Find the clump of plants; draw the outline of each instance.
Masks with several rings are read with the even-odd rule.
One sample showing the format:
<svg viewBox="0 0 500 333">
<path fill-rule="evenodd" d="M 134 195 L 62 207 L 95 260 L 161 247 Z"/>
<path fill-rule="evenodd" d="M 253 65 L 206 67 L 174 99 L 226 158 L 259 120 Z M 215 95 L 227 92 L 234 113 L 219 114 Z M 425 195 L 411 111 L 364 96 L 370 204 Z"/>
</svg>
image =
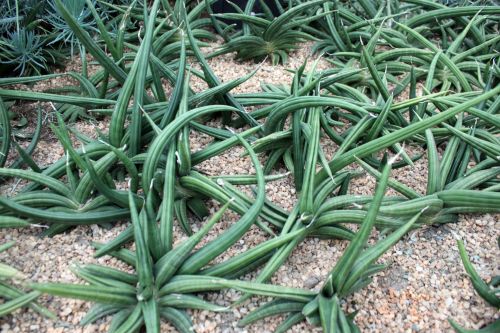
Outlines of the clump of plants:
<svg viewBox="0 0 500 333">
<path fill-rule="evenodd" d="M 288 58 L 288 53 L 299 48 L 299 43 L 315 38 L 303 30 L 302 27 L 307 24 L 329 14 L 330 13 L 322 13 L 316 14 L 315 11 L 323 1 L 319 0 L 317 1 L 311 1 L 302 3 L 296 6 L 290 6 L 285 12 L 280 4 L 281 15 L 275 17 L 263 1 L 264 12 L 262 16 L 258 16 L 253 12 L 253 8 L 256 1 L 248 1 L 244 11 L 238 6 L 233 4 L 236 13 L 213 14 L 213 21 L 218 31 L 222 31 L 226 32 L 229 27 L 220 27 L 224 22 L 217 22 L 217 18 L 231 19 L 235 21 L 241 21 L 243 25 L 242 29 L 232 34 L 226 33 L 222 34 L 226 39 L 226 43 L 217 51 L 211 55 L 213 57 L 221 54 L 235 52 L 237 59 L 244 60 L 252 59 L 260 61 L 267 57 L 270 58 L 273 64 L 286 63 Z"/>
<path fill-rule="evenodd" d="M 93 224 L 111 226 L 117 221 L 130 220 L 130 224 L 116 238 L 104 244 L 95 241 L 96 257 L 111 255 L 131 266 L 131 273 L 100 265 L 75 266 L 73 272 L 87 284 L 27 283 L 30 293 L 12 292 L 0 310 L 28 306 L 39 309 L 34 300 L 43 293 L 95 302 L 81 324 L 112 316 L 109 332 L 159 332 L 162 319 L 168 321 L 181 332 L 190 332 L 194 327 L 186 309 L 226 311 L 230 308 L 207 302 L 200 297 L 204 293 L 233 288 L 242 294 L 234 308 L 255 294 L 274 298 L 239 321 L 241 327 L 274 315 L 288 314 L 276 331 L 281 332 L 304 320 L 326 332 L 358 332 L 354 313 L 348 313 L 343 304 L 357 291 L 367 286 L 374 275 L 387 267 L 377 260 L 412 229 L 457 222 L 460 213 L 500 213 L 499 119 L 498 18 L 500 10 L 493 6 L 447 6 L 429 1 L 389 2 L 289 1 L 288 6 L 279 5 L 279 17 L 266 10 L 263 17 L 251 15 L 252 0 L 245 9 L 233 14 L 211 15 L 212 0 L 194 2 L 154 0 L 110 3 L 87 1 L 79 3 L 54 0 L 46 9 L 57 15 L 52 25 L 65 33 L 44 35 L 46 47 L 65 44 L 82 55 L 82 71 L 0 79 L 0 175 L 3 181 L 20 178 L 28 183 L 12 196 L 0 196 L 0 226 L 22 228 L 35 223 L 47 225 L 44 236 L 66 232 L 75 227 Z M 262 91 L 234 94 L 230 91 L 252 77 L 259 68 L 233 81 L 224 82 L 213 72 L 206 58 L 231 51 L 244 60 L 271 57 L 273 63 L 283 62 L 302 39 L 314 36 L 321 54 L 294 70 L 291 85 L 262 84 Z M 347 247 L 317 291 L 274 285 L 268 282 L 306 238 L 344 240 Z M 64 148 L 64 157 L 47 167 L 39 166 L 31 155 L 38 145 L 42 124 L 40 111 L 29 146 L 23 149 L 13 138 L 9 107 L 27 101 L 50 102 L 54 117 L 49 129 Z M 252 160 L 254 173 L 225 175 L 204 175 L 198 165 L 239 145 Z M 289 212 L 266 198 L 265 184 L 286 176 L 275 172 L 282 165 L 292 176 L 298 200 Z M 391 170 L 409 166 L 424 156 L 428 159 L 426 192 L 421 193 L 391 176 Z M 76 120 L 98 116 L 109 116 L 109 130 L 92 140 L 72 127 Z M 64 76 L 72 78 L 76 85 L 42 92 L 11 89 L 11 85 L 39 82 Z M 246 251 L 220 260 L 255 224 L 268 238 Z M 461 258 L 479 294 L 495 304 L 495 290 L 478 278 L 460 244 Z M 352 179 L 368 173 L 378 181 L 374 194 L 361 196 L 351 194 Z M 219 235 L 208 240 L 207 235 L 230 209 L 240 217 Z M 195 131 L 209 135 L 213 142 L 194 153 L 189 136 Z M 206 57 L 203 50 L 207 40 L 215 40 L 217 31 L 227 40 L 220 50 Z M 206 90 L 194 91 L 190 79 L 195 76 L 207 82 Z M 242 31 L 235 30 L 220 18 L 242 19 Z M 16 19 L 25 29 L 27 20 L 16 1 Z M 85 55 L 89 54 L 99 69 L 89 74 Z M 40 74 L 35 63 L 26 62 L 21 71 Z M 333 156 L 327 157 L 320 140 L 336 148 Z M 32 32 L 34 37 L 47 23 L 42 21 Z M 321 60 L 331 63 L 328 69 L 318 70 Z M 409 146 L 419 147 L 423 154 L 411 154 Z M 12 163 L 8 158 L 14 148 L 19 156 Z M 177 230 L 188 237 L 176 244 Z M 210 126 L 208 120 L 219 120 L 224 126 Z M 43 48 L 33 59 L 42 63 Z M 16 22 L 0 21 L 17 30 Z M 16 271 L 5 267 L 6 278 Z M 239 186 L 251 186 L 250 194 Z M 457 332 L 464 330 L 451 321 Z M 396 194 L 385 194 L 390 187 Z"/>
<path fill-rule="evenodd" d="M 54 0 L 46 1 L 20 0 L 5 0 L 0 5 L 0 76 L 16 76 L 38 75 L 51 72 L 53 67 L 63 63 L 65 58 L 78 54 L 86 53 L 59 11 Z M 98 21 L 107 27 L 110 33 L 115 33 L 117 16 L 121 13 L 118 6 L 130 5 L 133 1 L 125 1 L 117 0 L 104 3 L 94 0 L 64 0 L 63 2 L 67 9 L 82 28 L 93 37 L 97 37 L 98 31 L 97 27 Z M 101 13 L 101 18 L 93 15 L 91 8 Z"/>
</svg>

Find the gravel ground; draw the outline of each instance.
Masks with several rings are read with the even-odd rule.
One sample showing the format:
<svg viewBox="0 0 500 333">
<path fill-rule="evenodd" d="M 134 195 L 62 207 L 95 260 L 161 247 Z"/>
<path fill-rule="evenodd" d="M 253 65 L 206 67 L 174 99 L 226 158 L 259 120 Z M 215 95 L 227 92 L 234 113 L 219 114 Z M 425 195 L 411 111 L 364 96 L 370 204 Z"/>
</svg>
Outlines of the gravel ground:
<svg viewBox="0 0 500 333">
<path fill-rule="evenodd" d="M 462 267 L 456 244 L 456 238 L 464 239 L 473 264 L 484 279 L 500 274 L 500 253 L 496 240 L 500 233 L 500 214 L 461 215 L 458 223 L 420 229 L 412 232 L 380 259 L 381 263 L 391 263 L 389 268 L 375 277 L 373 283 L 347 300 L 344 307 L 350 311 L 359 310 L 356 321 L 362 332 L 452 332 L 446 318 L 451 318 L 470 328 L 478 328 L 500 316 L 476 294 Z M 7 252 L 0 255 L 0 261 L 16 267 L 32 280 L 40 282 L 55 281 L 81 283 L 70 270 L 74 264 L 98 263 L 129 270 L 125 265 L 110 257 L 94 259 L 91 241 L 106 242 L 114 237 L 127 226 L 127 222 L 117 224 L 110 230 L 95 226 L 82 226 L 49 239 L 38 237 L 39 228 L 0 231 L 0 242 L 14 240 L 18 243 Z M 272 283 L 296 287 L 317 289 L 346 246 L 343 241 L 307 239 L 295 251 L 286 263 L 273 277 Z M 30 310 L 20 310 L 0 320 L 0 332 L 106 332 L 109 318 L 83 328 L 77 324 L 89 308 L 89 303 L 44 295 L 39 301 L 56 313 L 59 319 L 55 322 L 41 317 Z M 241 307 L 222 313 L 191 311 L 196 332 L 272 332 L 283 318 L 277 317 L 240 329 L 236 324 L 241 317 L 267 300 L 266 298 L 252 298 Z M 269 62 L 263 63 L 255 76 L 237 88 L 233 92 L 257 92 L 261 83 L 289 84 L 293 75 L 285 69 L 299 67 L 310 52 L 311 44 L 306 44 L 291 57 L 287 66 L 272 66 Z M 208 174 L 241 174 L 254 172 L 249 159 L 240 157 L 244 149 L 237 147 L 198 166 L 200 170 Z M 225 82 L 238 78 L 256 68 L 257 64 L 250 62 L 236 63 L 229 54 L 210 61 L 215 73 Z M 288 177 L 266 185 L 268 198 L 286 209 L 291 209 L 296 200 L 292 177 Z M 413 166 L 393 171 L 393 176 L 420 192 L 425 191 L 426 177 L 426 159 L 422 158 Z M 47 129 L 33 157 L 41 165 L 47 165 L 62 156 L 63 150 Z M 254 226 L 243 238 L 218 260 L 240 253 L 267 238 L 260 230 Z M 350 193 L 367 194 L 374 192 L 375 179 L 363 175 L 352 182 Z M 206 299 L 222 305 L 229 305 L 241 294 L 231 290 L 220 293 L 205 295 Z M 237 214 L 228 212 L 209 234 L 206 241 L 212 239 L 238 218 Z M 79 122 L 75 127 L 88 135 L 96 135 L 95 126 L 104 131 L 107 123 L 106 118 L 98 123 Z M 210 139 L 205 135 L 193 132 L 191 136 L 191 149 L 196 151 L 208 143 Z M 313 332 L 317 330 L 304 323 L 292 327 L 291 332 Z M 26 104 L 17 111 L 32 118 L 35 104 Z M 13 192 L 14 181 L 0 187 L 1 193 L 9 195 Z M 335 149 L 329 142 L 321 142 L 326 156 L 331 156 Z M 204 83 L 193 77 L 193 89 L 198 90 L 204 89 Z M 171 326 L 163 323 L 162 332 L 176 332 Z M 329 64 L 321 60 L 319 69 L 327 68 Z M 409 153 L 417 153 L 416 149 L 408 147 Z M 48 112 L 51 105 L 42 105 Z M 201 223 L 194 221 L 195 230 Z M 34 89 L 44 88 L 36 85 Z"/>
</svg>

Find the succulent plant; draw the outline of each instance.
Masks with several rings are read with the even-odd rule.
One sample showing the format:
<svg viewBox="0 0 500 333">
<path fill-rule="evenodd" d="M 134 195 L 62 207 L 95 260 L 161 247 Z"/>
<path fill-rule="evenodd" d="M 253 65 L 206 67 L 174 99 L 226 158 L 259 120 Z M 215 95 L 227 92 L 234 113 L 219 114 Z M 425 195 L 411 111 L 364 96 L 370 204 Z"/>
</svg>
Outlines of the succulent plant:
<svg viewBox="0 0 500 333">
<path fill-rule="evenodd" d="M 35 223 L 48 225 L 43 234 L 51 236 L 82 224 L 112 225 L 119 220 L 132 220 L 122 233 L 106 244 L 95 244 L 97 256 L 112 255 L 130 265 L 131 273 L 100 265 L 75 266 L 74 272 L 88 284 L 30 283 L 33 292 L 14 291 L 2 279 L 0 289 L 10 299 L 0 306 L 0 314 L 32 303 L 41 292 L 97 302 L 83 322 L 88 323 L 113 313 L 111 331 L 130 332 L 139 331 L 158 332 L 162 317 L 185 333 L 193 327 L 185 309 L 228 310 L 200 299 L 198 293 L 233 288 L 244 294 L 234 307 L 255 294 L 274 298 L 239 322 L 243 326 L 277 313 L 290 315 L 276 331 L 283 332 L 303 319 L 326 332 L 357 332 L 353 314 L 344 311 L 344 302 L 386 266 L 376 261 L 411 229 L 457 221 L 460 213 L 500 213 L 499 121 L 498 6 L 450 5 L 424 0 L 397 2 L 354 1 L 300 1 L 276 2 L 280 16 L 264 10 L 262 16 L 251 15 L 252 1 L 237 13 L 209 16 L 214 0 L 173 3 L 166 0 L 118 2 L 53 0 L 46 9 L 50 13 L 45 20 L 17 18 L 0 36 L 1 61 L 30 76 L 0 79 L 0 177 L 22 179 L 28 183 L 12 196 L 0 196 L 0 227 L 26 227 Z M 323 51 L 311 65 L 306 61 L 294 71 L 290 85 L 262 83 L 262 91 L 236 93 L 232 90 L 251 78 L 262 66 L 232 81 L 222 82 L 206 59 L 231 51 L 243 60 L 271 57 L 273 63 L 283 62 L 300 41 L 312 36 L 317 40 L 314 50 Z M 272 277 L 306 238 L 344 240 L 349 244 L 318 291 L 269 284 Z M 31 155 L 38 144 L 43 123 L 41 110 L 29 145 L 25 149 L 17 142 L 9 113 L 11 105 L 28 101 L 49 102 L 54 121 L 50 129 L 64 149 L 64 156 L 50 166 L 39 166 Z M 239 145 L 251 159 L 254 174 L 206 175 L 198 165 Z M 48 74 L 52 51 L 67 43 L 81 49 L 82 71 Z M 266 184 L 291 173 L 298 200 L 289 212 L 266 198 Z M 425 155 L 428 181 L 422 193 L 391 176 L 391 170 L 411 165 Z M 75 119 L 110 115 L 109 127 L 94 140 L 73 128 Z M 496 283 L 487 284 L 477 276 L 459 242 L 463 263 L 479 294 L 497 306 Z M 221 259 L 255 225 L 268 239 L 239 254 Z M 352 179 L 367 172 L 379 183 L 374 193 L 361 196 L 352 194 Z M 33 83 L 65 77 L 76 83 L 44 91 L 12 89 L 12 85 Z M 228 209 L 239 217 L 216 237 L 206 236 Z M 213 141 L 198 151 L 192 151 L 190 137 L 192 130 L 207 134 Z M 217 38 L 214 30 L 226 39 L 221 49 L 207 56 L 203 51 L 207 40 Z M 222 17 L 243 20 L 240 32 L 217 19 Z M 192 84 L 193 76 L 205 82 L 208 88 L 197 91 Z M 404 145 L 418 146 L 424 153 L 409 154 Z M 86 55 L 90 55 L 98 69 L 90 72 Z M 0 267 L 6 277 L 17 273 L 9 267 Z M 191 222 L 194 217 L 203 221 L 198 232 Z M 222 127 L 205 122 L 221 116 Z M 178 229 L 189 238 L 175 243 Z M 12 165 L 10 156 L 13 147 L 19 155 Z M 368 242 L 376 229 L 384 236 Z M 279 166 L 288 169 L 286 174 L 274 174 Z M 326 155 L 325 144 L 334 149 L 332 156 Z M 330 67 L 320 71 L 321 60 Z M 210 213 L 214 204 L 222 209 Z M 388 187 L 395 192 L 386 196 Z M 450 322 L 459 331 L 465 330 Z"/>
</svg>

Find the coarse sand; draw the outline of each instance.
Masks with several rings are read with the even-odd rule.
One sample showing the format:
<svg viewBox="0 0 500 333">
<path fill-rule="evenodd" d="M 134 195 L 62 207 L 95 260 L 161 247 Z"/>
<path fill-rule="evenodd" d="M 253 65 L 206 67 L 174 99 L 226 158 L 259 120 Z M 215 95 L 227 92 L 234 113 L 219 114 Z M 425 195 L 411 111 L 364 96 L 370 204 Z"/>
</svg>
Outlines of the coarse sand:
<svg viewBox="0 0 500 333">
<path fill-rule="evenodd" d="M 473 264 L 482 278 L 489 280 L 492 276 L 500 274 L 499 265 L 500 252 L 497 243 L 500 227 L 499 214 L 460 215 L 458 223 L 423 228 L 411 232 L 380 259 L 379 263 L 390 263 L 389 268 L 375 276 L 372 284 L 348 298 L 343 307 L 350 312 L 358 309 L 355 321 L 363 332 L 452 332 L 446 318 L 452 318 L 468 328 L 478 328 L 499 317 L 499 312 L 484 302 L 474 290 L 462 266 L 456 243 L 457 238 L 463 239 Z M 109 230 L 96 226 L 81 226 L 51 238 L 40 238 L 38 228 L 0 230 L 0 242 L 15 240 L 17 245 L 0 255 L 0 262 L 12 265 L 34 281 L 84 283 L 71 272 L 72 265 L 97 263 L 126 270 L 131 268 L 111 257 L 93 258 L 92 241 L 107 242 L 124 230 L 128 222 L 117 223 Z M 77 324 L 90 307 L 90 303 L 50 296 L 41 296 L 40 302 L 56 313 L 59 320 L 53 321 L 44 318 L 30 310 L 23 309 L 0 319 L 0 332 L 49 332 L 53 333 L 106 332 L 110 318 L 106 318 L 83 328 Z M 295 250 L 289 259 L 272 278 L 272 283 L 294 287 L 318 289 L 346 246 L 345 241 L 306 239 Z M 261 66 L 256 75 L 232 91 L 236 93 L 259 91 L 261 83 L 290 84 L 293 74 L 286 70 L 298 68 L 307 56 L 312 60 L 310 43 L 306 43 L 290 56 L 289 62 L 284 66 L 272 66 L 269 61 L 260 64 L 233 61 L 234 54 L 224 55 L 208 61 L 223 83 L 238 78 Z M 244 328 L 237 327 L 238 320 L 269 299 L 255 296 L 241 306 L 225 312 L 190 311 L 196 332 L 272 332 L 284 317 L 273 317 Z M 249 159 L 241 156 L 244 148 L 236 147 L 197 166 L 198 170 L 209 175 L 253 173 L 253 168 Z M 292 176 L 266 184 L 267 198 L 289 211 L 296 201 Z M 426 191 L 426 161 L 425 156 L 410 167 L 394 170 L 392 175 L 419 192 Z M 63 156 L 64 151 L 46 125 L 44 134 L 34 154 L 34 160 L 43 167 Z M 253 228 L 227 252 L 216 259 L 219 261 L 246 250 L 266 239 L 266 235 L 257 227 Z M 352 180 L 350 192 L 354 194 L 372 194 L 376 180 L 369 176 L 362 176 Z M 224 292 L 205 294 L 204 299 L 229 307 L 241 294 L 232 289 Z M 74 125 L 80 132 L 96 137 L 96 128 L 105 133 L 109 119 L 98 122 L 81 121 Z M 211 240 L 239 218 L 234 212 L 228 212 L 209 234 L 204 242 Z M 193 131 L 191 135 L 191 149 L 196 152 L 211 141 L 207 135 Z M 23 104 L 14 108 L 33 122 L 36 104 Z M 24 183 L 11 181 L 0 187 L 1 194 L 11 195 Z M 314 332 L 320 330 L 302 322 L 294 327 L 289 332 Z M 322 140 L 321 145 L 327 157 L 331 157 L 336 149 L 330 141 Z M 202 81 L 193 76 L 191 85 L 196 92 L 206 87 Z M 162 322 L 162 332 L 175 332 L 171 325 Z M 45 104 L 45 121 L 50 122 L 50 105 Z M 186 238 L 176 226 L 176 243 Z M 329 63 L 322 60 L 318 66 L 319 70 L 330 67 Z M 422 151 L 415 147 L 407 147 L 408 153 L 415 154 Z M 193 229 L 198 229 L 202 222 L 193 219 Z M 50 83 L 56 86 L 72 82 L 59 81 Z M 213 213 L 218 206 L 215 202 L 209 202 Z M 215 120 L 209 125 L 220 126 Z M 37 85 L 31 89 L 47 88 Z M 287 172 L 284 168 L 276 173 Z"/>
</svg>

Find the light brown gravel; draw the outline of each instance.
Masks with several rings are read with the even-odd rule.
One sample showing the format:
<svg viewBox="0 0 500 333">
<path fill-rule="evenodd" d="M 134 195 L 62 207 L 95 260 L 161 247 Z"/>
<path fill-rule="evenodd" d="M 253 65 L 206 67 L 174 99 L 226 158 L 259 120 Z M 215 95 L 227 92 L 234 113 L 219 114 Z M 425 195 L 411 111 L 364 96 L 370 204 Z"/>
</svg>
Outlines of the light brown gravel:
<svg viewBox="0 0 500 333">
<path fill-rule="evenodd" d="M 495 319 L 500 315 L 476 294 L 462 267 L 456 245 L 456 238 L 464 239 L 474 265 L 482 277 L 488 279 L 499 273 L 499 252 L 496 241 L 500 230 L 499 215 L 462 215 L 458 223 L 436 227 L 427 227 L 410 233 L 379 261 L 392 264 L 388 269 L 376 276 L 372 284 L 347 300 L 345 306 L 349 311 L 360 310 L 355 320 L 362 332 L 452 332 L 446 318 L 452 318 L 470 328 L 477 328 Z M 94 226 L 82 226 L 50 239 L 37 237 L 39 229 L 6 230 L 0 231 L 0 242 L 17 240 L 16 246 L 0 256 L 0 261 L 13 265 L 32 279 L 39 282 L 54 281 L 81 283 L 70 270 L 72 264 L 98 263 L 128 269 L 125 265 L 109 257 L 94 259 L 91 241 L 104 242 L 110 240 L 126 227 L 127 223 L 118 223 L 110 230 Z M 308 239 L 299 245 L 287 262 L 273 277 L 272 282 L 283 285 L 318 289 L 327 274 L 346 246 L 345 242 Z M 110 318 L 84 328 L 77 325 L 89 308 L 89 303 L 44 295 L 39 301 L 57 313 L 59 319 L 56 323 L 43 318 L 29 310 L 21 310 L 0 320 L 0 332 L 49 332 L 54 333 L 105 332 Z M 254 297 L 243 306 L 224 313 L 211 313 L 204 311 L 191 311 L 196 332 L 271 332 L 283 318 L 272 318 L 245 328 L 236 327 L 237 320 L 269 299 Z M 292 55 L 287 66 L 275 66 L 265 63 L 254 77 L 234 91 L 239 92 L 258 91 L 261 83 L 289 84 L 293 75 L 284 69 L 299 67 L 310 52 L 311 44 L 306 44 L 301 50 Z M 244 149 L 237 147 L 200 165 L 200 170 L 209 174 L 253 173 L 249 158 L 239 158 Z M 225 55 L 209 63 L 223 82 L 243 76 L 258 65 L 250 62 L 239 63 L 232 60 L 232 55 Z M 269 184 L 266 189 L 269 199 L 287 209 L 291 209 L 296 199 L 292 176 Z M 392 171 L 395 177 L 420 192 L 425 191 L 426 173 L 426 159 L 422 158 L 411 167 Z M 64 153 L 60 147 L 47 132 L 34 155 L 38 163 L 45 166 Z M 246 236 L 216 261 L 246 250 L 267 238 L 262 231 L 253 226 Z M 351 193 L 364 194 L 372 193 L 375 183 L 373 178 L 366 176 L 353 180 Z M 222 305 L 230 305 L 240 294 L 231 290 L 208 294 L 203 298 Z M 211 240 L 237 219 L 238 215 L 231 212 L 227 214 L 208 236 L 206 241 Z M 194 132 L 191 137 L 193 151 L 207 144 L 210 138 Z M 77 127 L 88 134 L 94 133 L 93 126 L 106 127 L 101 124 L 78 123 Z M 319 330 L 304 323 L 294 326 L 291 332 L 311 332 Z M 323 147 L 327 156 L 331 156 L 336 148 L 323 141 Z M 162 323 L 162 332 L 175 332 L 170 325 Z M 203 84 L 193 79 L 195 90 L 203 89 Z M 327 68 L 328 64 L 322 61 L 319 68 Z M 195 230 L 200 225 L 200 221 L 193 221 Z M 4 186 L 1 193 L 9 190 Z"/>
</svg>

